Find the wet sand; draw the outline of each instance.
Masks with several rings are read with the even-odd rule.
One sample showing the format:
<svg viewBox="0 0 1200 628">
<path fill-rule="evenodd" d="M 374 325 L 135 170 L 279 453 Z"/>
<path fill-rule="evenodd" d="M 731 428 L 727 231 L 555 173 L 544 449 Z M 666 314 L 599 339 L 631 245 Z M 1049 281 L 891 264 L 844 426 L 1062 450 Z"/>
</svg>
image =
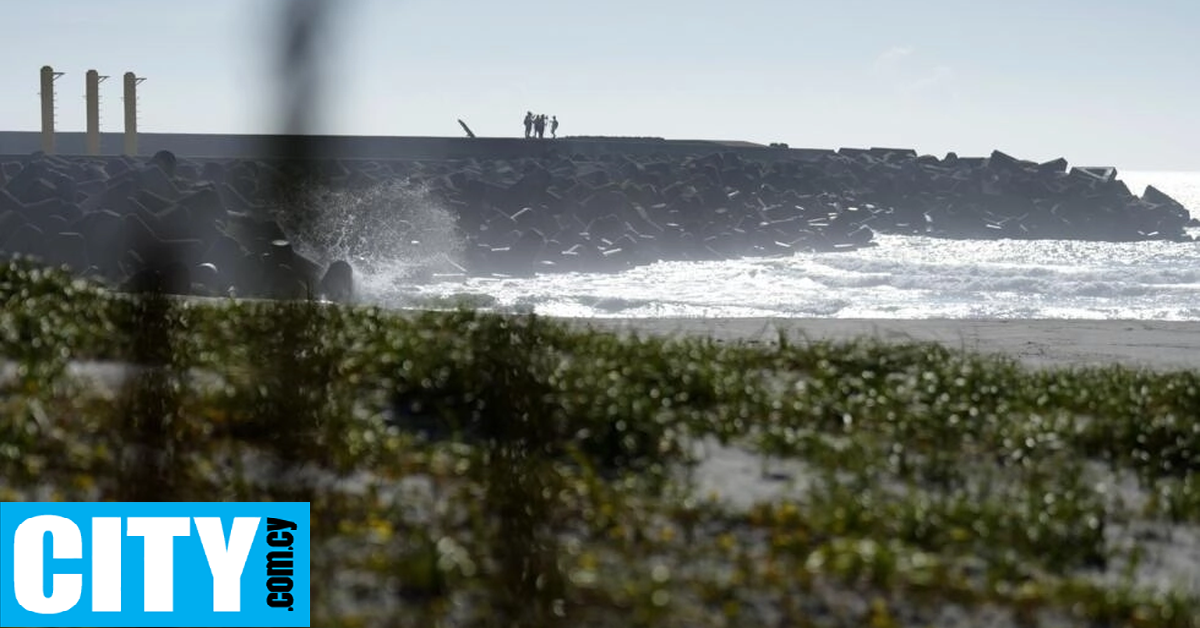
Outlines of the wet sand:
<svg viewBox="0 0 1200 628">
<path fill-rule="evenodd" d="M 571 324 L 589 326 L 598 329 L 666 335 L 708 335 L 723 341 L 775 342 L 781 329 L 795 342 L 805 338 L 843 340 L 866 335 L 891 342 L 935 341 L 953 348 L 985 353 L 1004 354 L 1032 367 L 1104 366 L 1114 364 L 1168 370 L 1200 368 L 1200 322 L 1131 321 L 1127 320 L 960 320 L 816 319 L 570 319 Z"/>
</svg>

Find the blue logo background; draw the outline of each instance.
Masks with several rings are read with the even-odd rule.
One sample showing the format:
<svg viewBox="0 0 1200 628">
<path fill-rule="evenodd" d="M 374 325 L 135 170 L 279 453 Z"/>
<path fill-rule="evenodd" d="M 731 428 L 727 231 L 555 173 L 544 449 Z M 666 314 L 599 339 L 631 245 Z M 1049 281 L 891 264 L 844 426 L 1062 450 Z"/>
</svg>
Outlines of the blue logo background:
<svg viewBox="0 0 1200 628">
<path fill-rule="evenodd" d="M 255 627 L 259 626 L 304 627 L 310 626 L 310 504 L 294 502 L 231 502 L 225 503 L 191 502 L 135 503 L 123 502 L 67 503 L 30 502 L 26 503 L 0 503 L 0 626 L 70 626 Z M 127 517 L 220 517 L 227 545 L 235 517 L 260 517 L 241 577 L 240 612 L 213 612 L 213 578 L 194 520 L 190 521 L 190 535 L 174 539 L 174 580 L 173 613 L 144 612 L 144 537 L 129 537 Z M 17 602 L 14 581 L 28 576 L 14 573 L 13 544 L 17 527 L 27 519 L 42 515 L 57 515 L 72 520 L 79 529 L 83 544 L 82 559 L 52 559 L 51 535 L 43 535 L 44 592 L 50 596 L 53 573 L 83 574 L 82 594 L 75 607 L 53 616 L 29 612 Z M 92 517 L 121 517 L 121 541 L 122 601 L 120 612 L 92 613 Z M 266 553 L 288 548 L 271 548 L 267 542 L 269 517 L 295 522 L 293 553 L 293 610 L 267 606 Z"/>
</svg>

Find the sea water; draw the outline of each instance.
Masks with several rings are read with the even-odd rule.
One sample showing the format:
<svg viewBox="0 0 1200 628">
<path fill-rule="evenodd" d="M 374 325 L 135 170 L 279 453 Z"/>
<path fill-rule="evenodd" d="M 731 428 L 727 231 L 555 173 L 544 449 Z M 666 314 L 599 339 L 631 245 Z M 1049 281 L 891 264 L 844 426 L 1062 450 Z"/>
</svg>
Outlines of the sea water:
<svg viewBox="0 0 1200 628">
<path fill-rule="evenodd" d="M 527 278 L 483 277 L 446 277 L 414 281 L 380 266 L 363 273 L 362 296 L 367 303 L 396 308 L 462 302 L 509 311 L 530 311 L 550 316 L 643 318 L 648 317 L 819 317 L 842 318 L 1004 318 L 1200 320 L 1200 242 L 1150 242 L 1120 243 L 1053 240 L 956 240 L 925 237 L 876 235 L 877 246 L 850 252 L 802 253 L 786 258 L 747 258 L 716 262 L 661 262 L 617 273 L 544 274 Z M 1200 217 L 1200 172 L 1132 172 L 1119 175 L 1137 195 L 1153 184 Z"/>
</svg>

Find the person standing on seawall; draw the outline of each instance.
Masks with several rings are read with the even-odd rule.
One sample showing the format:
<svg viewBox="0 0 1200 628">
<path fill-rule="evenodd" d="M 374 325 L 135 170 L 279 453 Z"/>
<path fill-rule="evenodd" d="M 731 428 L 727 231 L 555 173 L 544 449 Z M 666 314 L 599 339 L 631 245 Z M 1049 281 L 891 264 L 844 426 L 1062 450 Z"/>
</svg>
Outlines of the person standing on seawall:
<svg viewBox="0 0 1200 628">
<path fill-rule="evenodd" d="M 559 125 L 556 115 L 551 117 L 550 130 L 553 138 L 558 138 L 556 133 Z"/>
<path fill-rule="evenodd" d="M 527 111 L 524 121 L 525 138 L 528 139 L 531 137 L 534 119 L 533 115 L 531 111 Z"/>
<path fill-rule="evenodd" d="M 534 120 L 535 130 L 537 137 L 540 139 L 544 138 L 546 119 L 544 114 L 539 114 Z"/>
</svg>

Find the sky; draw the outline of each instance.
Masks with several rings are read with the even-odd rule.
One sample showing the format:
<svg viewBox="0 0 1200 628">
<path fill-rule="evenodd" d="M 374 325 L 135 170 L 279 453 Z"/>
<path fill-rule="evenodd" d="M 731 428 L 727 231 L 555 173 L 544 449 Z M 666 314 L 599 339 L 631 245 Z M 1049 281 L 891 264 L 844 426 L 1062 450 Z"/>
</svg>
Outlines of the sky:
<svg viewBox="0 0 1200 628">
<path fill-rule="evenodd" d="M 600 135 L 783 142 L 793 147 L 906 147 L 930 154 L 987 155 L 995 148 L 1021 158 L 1042 161 L 1064 156 L 1074 165 L 1116 166 L 1128 170 L 1200 170 L 1200 3 L 1195 0 L 721 0 L 333 0 L 337 11 L 321 39 L 322 72 L 312 131 L 326 134 L 461 136 L 460 117 L 480 136 L 521 136 L 525 110 L 559 116 L 561 135 Z M 0 22 L 0 130 L 39 130 L 38 70 L 45 64 L 65 73 L 56 84 L 58 130 L 84 130 L 84 75 L 90 68 L 112 77 L 101 86 L 101 130 L 123 130 L 121 74 L 130 71 L 146 79 L 138 89 L 142 132 L 267 133 L 283 130 L 277 75 L 280 0 L 5 0 Z"/>
</svg>

